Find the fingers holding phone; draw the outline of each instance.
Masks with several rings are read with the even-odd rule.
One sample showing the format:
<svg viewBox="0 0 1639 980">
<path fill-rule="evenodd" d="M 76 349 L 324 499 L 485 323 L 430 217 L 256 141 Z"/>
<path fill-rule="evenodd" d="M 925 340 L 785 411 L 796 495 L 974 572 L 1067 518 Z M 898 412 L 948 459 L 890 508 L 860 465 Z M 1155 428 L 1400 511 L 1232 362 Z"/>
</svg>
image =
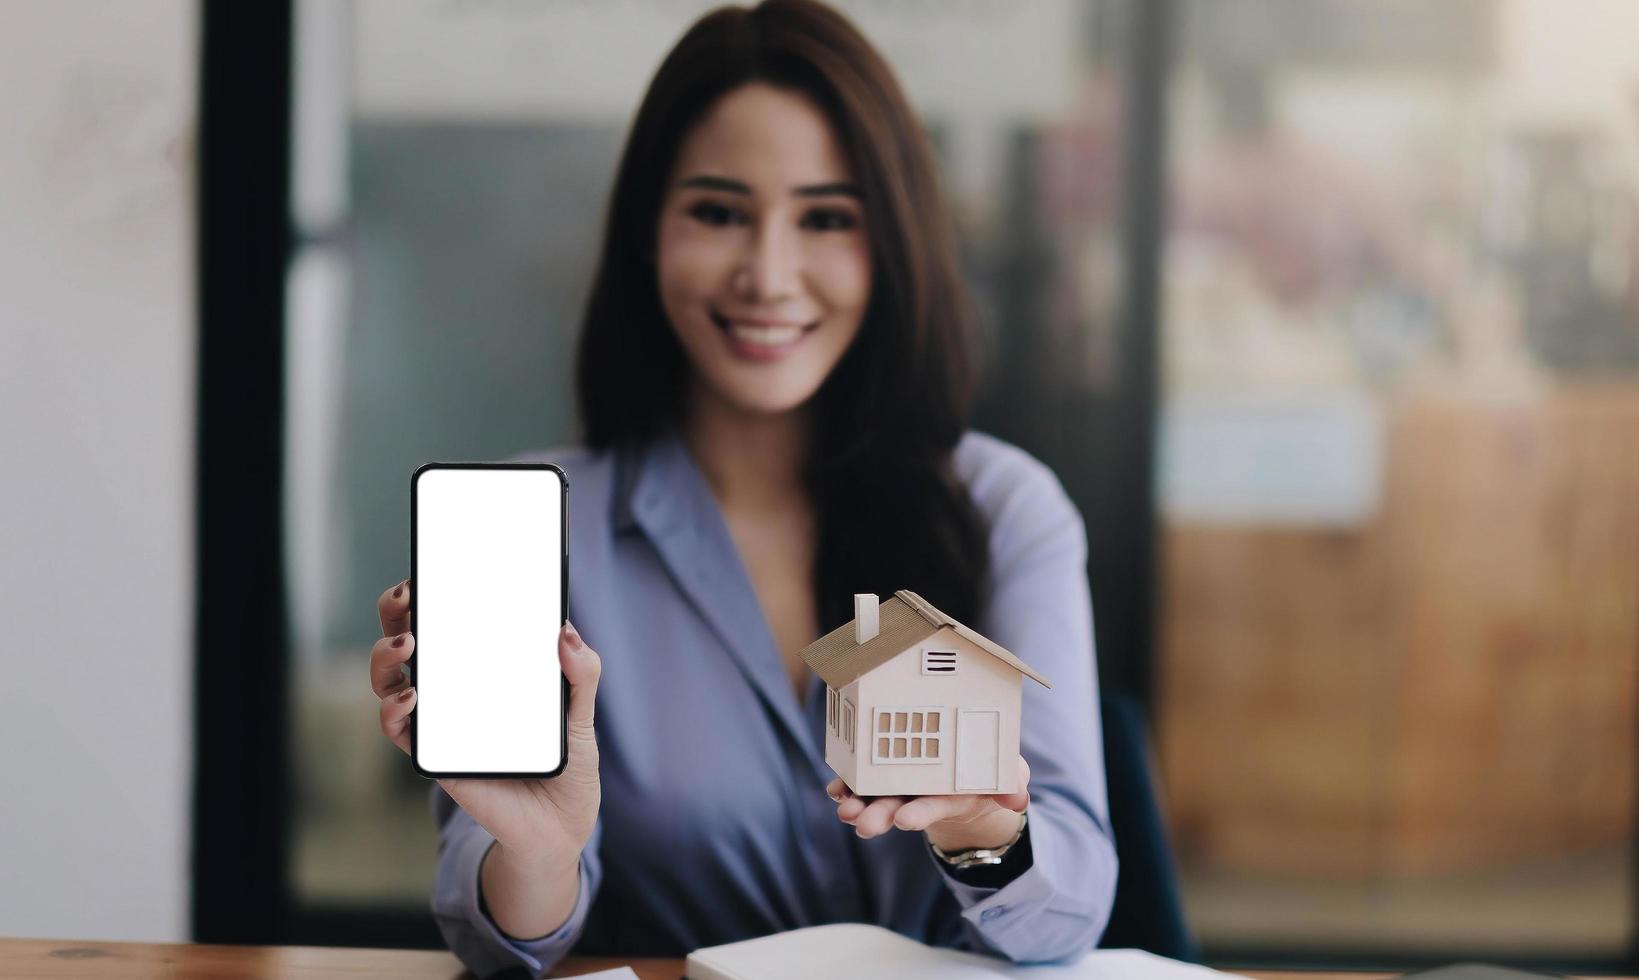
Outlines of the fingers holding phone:
<svg viewBox="0 0 1639 980">
<path fill-rule="evenodd" d="M 385 591 L 378 600 L 378 612 L 384 634 L 372 647 L 370 658 L 370 679 L 373 693 L 380 699 L 380 723 L 384 733 L 392 743 L 408 755 L 411 750 L 409 734 L 409 716 L 414 707 L 415 691 L 404 668 L 414 650 L 414 638 L 408 629 L 409 585 L 407 581 Z"/>
<path fill-rule="evenodd" d="M 591 833 L 601 800 L 594 712 L 602 659 L 580 636 L 571 623 L 565 622 L 557 636 L 556 652 L 562 674 L 571 688 L 567 715 L 568 763 L 563 773 L 550 779 L 447 777 L 437 781 L 459 806 L 512 852 L 521 855 L 576 855 Z M 379 699 L 380 726 L 388 740 L 410 755 L 410 719 L 417 706 L 417 694 L 403 668 L 416 646 L 410 631 L 386 632 L 408 622 L 410 583 L 404 582 L 384 592 L 377 604 L 384 633 L 371 650 L 370 675 L 372 690 Z"/>
</svg>

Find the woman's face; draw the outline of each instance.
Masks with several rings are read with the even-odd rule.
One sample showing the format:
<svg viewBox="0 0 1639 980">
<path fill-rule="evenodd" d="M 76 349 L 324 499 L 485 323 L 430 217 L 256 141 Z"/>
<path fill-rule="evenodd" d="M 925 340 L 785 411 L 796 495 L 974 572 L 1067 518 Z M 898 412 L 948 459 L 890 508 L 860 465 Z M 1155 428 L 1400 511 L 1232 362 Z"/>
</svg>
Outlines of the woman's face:
<svg viewBox="0 0 1639 980">
<path fill-rule="evenodd" d="M 871 267 L 863 207 L 841 146 L 822 111 L 805 95 L 754 82 L 725 94 L 685 137 L 663 196 L 657 234 L 658 287 L 663 308 L 690 361 L 696 385 L 737 410 L 762 414 L 787 412 L 810 398 L 842 356 L 860 328 L 870 295 Z"/>
</svg>

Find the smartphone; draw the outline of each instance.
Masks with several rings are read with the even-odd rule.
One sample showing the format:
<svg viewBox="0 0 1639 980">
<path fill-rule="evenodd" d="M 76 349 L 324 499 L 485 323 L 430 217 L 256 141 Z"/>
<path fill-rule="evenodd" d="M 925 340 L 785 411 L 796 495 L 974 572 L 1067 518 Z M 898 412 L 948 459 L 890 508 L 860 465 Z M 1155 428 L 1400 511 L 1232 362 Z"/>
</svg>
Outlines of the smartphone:
<svg viewBox="0 0 1639 980">
<path fill-rule="evenodd" d="M 569 690 L 558 660 L 558 636 L 566 614 L 568 573 L 567 524 L 568 488 L 564 471 L 550 463 L 431 463 L 416 468 L 411 480 L 411 572 L 410 621 L 415 643 L 409 665 L 418 700 L 410 716 L 413 765 L 425 777 L 547 778 L 560 774 L 567 763 L 566 712 Z"/>
</svg>

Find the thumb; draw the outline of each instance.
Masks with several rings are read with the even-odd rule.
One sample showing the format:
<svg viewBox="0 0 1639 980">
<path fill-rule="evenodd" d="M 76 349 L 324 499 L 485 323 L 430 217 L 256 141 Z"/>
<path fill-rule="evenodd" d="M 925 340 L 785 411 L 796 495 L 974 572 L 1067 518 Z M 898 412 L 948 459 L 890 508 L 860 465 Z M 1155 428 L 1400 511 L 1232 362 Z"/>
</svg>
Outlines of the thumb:
<svg viewBox="0 0 1639 980">
<path fill-rule="evenodd" d="M 596 693 L 601 672 L 601 660 L 597 653 L 584 643 L 573 625 L 566 621 L 559 638 L 559 653 L 562 670 L 570 686 L 570 697 L 567 720 L 571 737 L 593 738 Z"/>
<path fill-rule="evenodd" d="M 1028 763 L 1021 755 L 1019 759 L 1019 769 L 1020 773 L 1018 788 L 1013 794 L 999 794 L 992 797 L 998 804 L 1008 809 L 1023 813 L 1029 805 L 1030 799 L 1028 788 L 1031 773 Z"/>
</svg>

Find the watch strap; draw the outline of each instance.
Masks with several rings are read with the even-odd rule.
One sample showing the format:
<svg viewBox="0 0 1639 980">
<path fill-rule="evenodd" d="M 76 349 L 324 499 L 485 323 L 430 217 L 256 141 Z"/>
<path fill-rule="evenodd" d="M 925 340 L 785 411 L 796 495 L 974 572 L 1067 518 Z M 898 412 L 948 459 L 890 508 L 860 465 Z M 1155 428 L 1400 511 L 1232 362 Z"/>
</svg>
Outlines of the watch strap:
<svg viewBox="0 0 1639 980">
<path fill-rule="evenodd" d="M 1019 842 L 1024 835 L 1028 822 L 1028 814 L 1021 811 L 1019 826 L 1012 838 L 998 847 L 990 848 L 974 848 L 953 852 L 947 852 L 935 845 L 929 840 L 928 844 L 934 855 L 955 870 L 963 870 L 1000 865 L 1005 857 Z"/>
</svg>

